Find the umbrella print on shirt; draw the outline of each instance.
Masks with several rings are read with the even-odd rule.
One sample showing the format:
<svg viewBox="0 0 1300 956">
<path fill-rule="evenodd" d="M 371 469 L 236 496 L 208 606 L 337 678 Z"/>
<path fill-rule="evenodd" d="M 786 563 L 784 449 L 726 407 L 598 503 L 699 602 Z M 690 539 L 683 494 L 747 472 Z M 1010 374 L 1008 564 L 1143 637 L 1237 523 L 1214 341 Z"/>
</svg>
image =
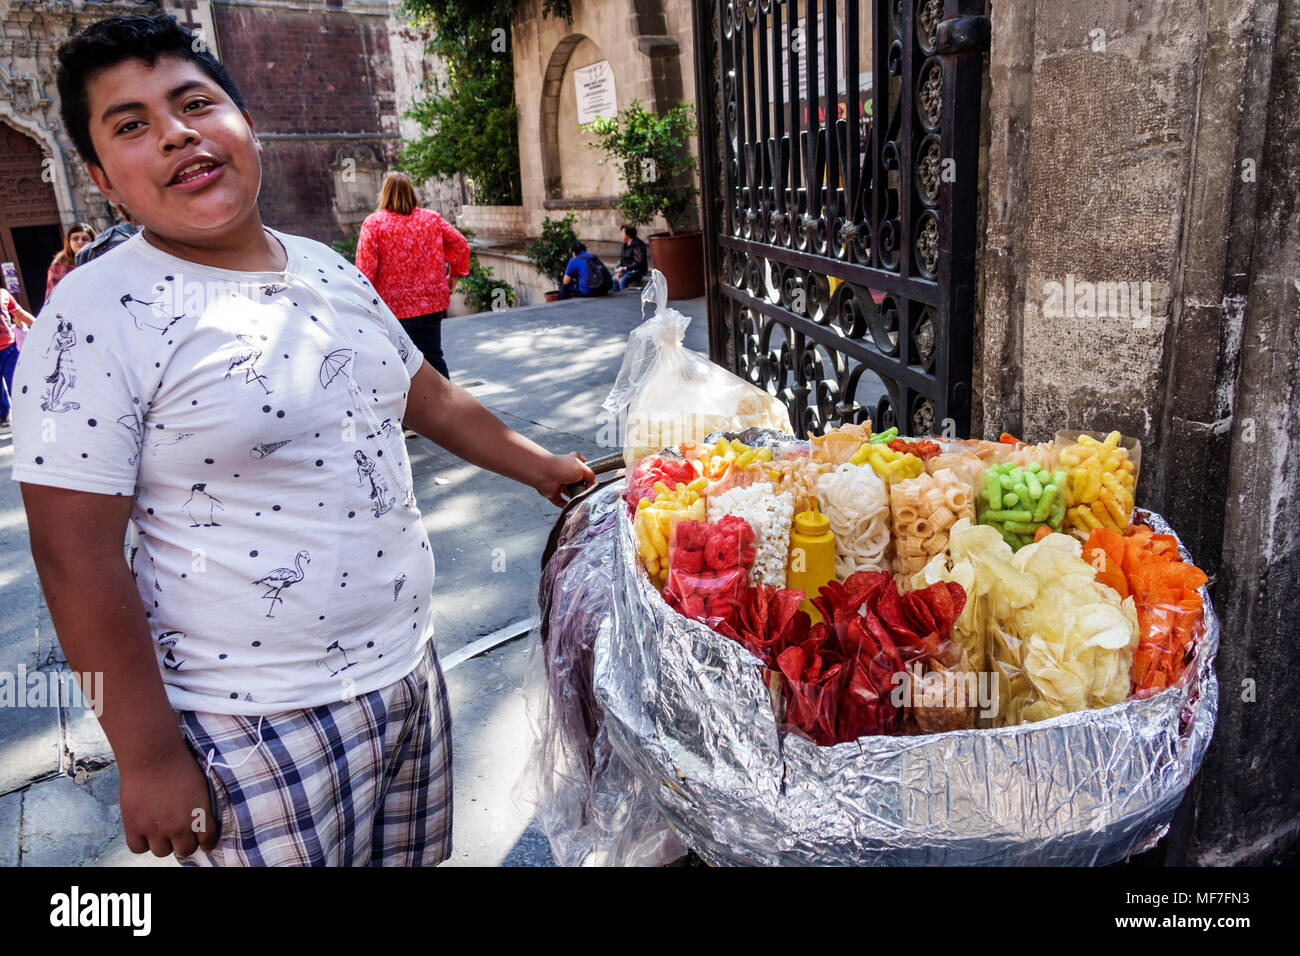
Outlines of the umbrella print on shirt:
<svg viewBox="0 0 1300 956">
<path fill-rule="evenodd" d="M 325 355 L 322 361 L 318 374 L 319 380 L 323 388 L 328 388 L 338 375 L 346 371 L 348 364 L 352 361 L 353 351 L 348 348 L 339 348 Z"/>
<path fill-rule="evenodd" d="M 272 442 L 261 442 L 251 448 L 249 453 L 252 458 L 259 459 L 268 457 L 280 448 L 291 442 L 291 439 Z"/>
<path fill-rule="evenodd" d="M 174 316 L 169 319 L 164 319 L 160 313 L 159 303 L 135 299 L 131 294 L 127 293 L 120 298 L 120 303 L 132 318 L 134 326 L 139 330 L 149 328 L 164 334 L 177 322 L 184 318 L 184 314 Z M 156 286 L 155 291 L 162 292 L 163 286 Z"/>
<path fill-rule="evenodd" d="M 388 488 L 384 478 L 377 468 L 376 462 L 365 455 L 363 451 L 357 449 L 354 453 L 354 459 L 357 463 L 357 470 L 359 477 L 359 484 L 364 484 L 365 480 L 369 479 L 371 487 L 369 496 L 374 509 L 374 516 L 378 518 L 388 511 L 396 501 L 396 497 L 390 497 Z"/>
<path fill-rule="evenodd" d="M 174 652 L 179 640 L 186 636 L 182 631 L 165 631 L 157 636 L 157 643 L 167 649 L 163 656 L 163 663 L 165 668 L 171 670 L 178 670 L 185 661 L 177 659 Z"/>
<path fill-rule="evenodd" d="M 266 617 L 273 617 L 272 611 L 277 602 L 283 603 L 283 599 L 280 595 L 282 591 L 301 581 L 304 576 L 303 563 L 310 563 L 310 555 L 308 551 L 302 550 L 296 554 L 294 569 L 282 567 L 272 570 L 262 577 L 252 582 L 255 585 L 263 586 L 268 589 L 261 597 L 271 600 Z"/>
<path fill-rule="evenodd" d="M 75 368 L 69 352 L 78 343 L 71 322 L 60 317 L 55 335 L 45 353 L 46 357 L 53 348 L 57 353 L 53 371 L 44 380 L 50 386 L 43 394 L 42 409 L 46 411 L 61 412 L 80 409 L 79 403 L 66 400 L 66 393 L 74 387 L 76 381 Z"/>
<path fill-rule="evenodd" d="M 399 594 L 407 579 L 406 573 L 399 573 L 394 580 L 394 601 L 397 601 Z"/>
<path fill-rule="evenodd" d="M 268 283 L 259 287 L 263 295 L 270 297 L 274 296 L 288 289 L 288 285 L 277 283 Z"/>
<path fill-rule="evenodd" d="M 193 483 L 190 497 L 181 509 L 191 518 L 191 527 L 204 527 L 221 526 L 215 521 L 214 510 L 224 510 L 222 502 L 206 491 L 206 483 Z M 206 521 L 201 520 L 206 517 Z"/>
<path fill-rule="evenodd" d="M 265 394 L 271 394 L 272 390 L 265 384 L 265 376 L 256 370 L 256 364 L 262 356 L 262 350 L 258 347 L 250 336 L 243 334 L 237 334 L 236 338 L 242 347 L 236 351 L 229 361 L 228 367 L 224 377 L 228 379 L 237 371 L 242 371 L 244 375 L 244 384 L 258 383 L 264 390 Z"/>
<path fill-rule="evenodd" d="M 332 677 L 358 663 L 350 660 L 347 655 L 348 649 L 341 647 L 337 639 L 325 648 L 325 656 L 318 660 L 317 664 L 327 669 Z"/>
</svg>

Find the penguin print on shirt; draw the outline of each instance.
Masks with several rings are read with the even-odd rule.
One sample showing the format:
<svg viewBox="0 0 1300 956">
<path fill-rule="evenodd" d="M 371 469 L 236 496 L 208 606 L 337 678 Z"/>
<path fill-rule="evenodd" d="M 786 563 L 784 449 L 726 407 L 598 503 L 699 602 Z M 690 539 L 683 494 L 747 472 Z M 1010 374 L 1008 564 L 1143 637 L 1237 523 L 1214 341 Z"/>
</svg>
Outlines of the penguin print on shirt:
<svg viewBox="0 0 1300 956">
<path fill-rule="evenodd" d="M 190 497 L 181 509 L 190 517 L 191 523 L 190 527 L 219 527 L 220 523 L 215 520 L 215 510 L 224 510 L 221 501 L 206 491 L 206 482 L 192 484 Z"/>
</svg>

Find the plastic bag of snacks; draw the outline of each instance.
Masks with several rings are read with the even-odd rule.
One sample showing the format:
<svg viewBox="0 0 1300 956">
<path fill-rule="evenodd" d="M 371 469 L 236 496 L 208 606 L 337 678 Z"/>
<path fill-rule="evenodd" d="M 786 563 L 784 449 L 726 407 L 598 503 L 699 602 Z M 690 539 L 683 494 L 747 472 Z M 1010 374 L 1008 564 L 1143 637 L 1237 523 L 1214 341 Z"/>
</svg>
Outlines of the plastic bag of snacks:
<svg viewBox="0 0 1300 956">
<path fill-rule="evenodd" d="M 1134 654 L 1131 682 L 1134 695 L 1145 698 L 1181 681 L 1204 627 L 1203 603 L 1198 590 L 1209 580 L 1203 571 L 1180 560 L 1176 539 L 1168 535 L 1154 534 L 1144 526 L 1130 526 L 1126 535 L 1106 529 L 1094 529 L 1084 547 L 1083 556 L 1096 571 L 1097 581 L 1114 589 L 1122 597 L 1133 597 L 1139 622 L 1140 640 Z"/>
<path fill-rule="evenodd" d="M 846 462 L 819 478 L 816 488 L 821 510 L 829 519 L 835 542 L 837 576 L 842 580 L 859 571 L 889 570 L 891 543 L 889 501 L 885 483 L 870 469 Z"/>
<path fill-rule="evenodd" d="M 793 518 L 793 495 L 789 492 L 777 494 L 770 482 L 761 482 L 748 486 L 738 486 L 722 493 L 709 495 L 707 507 L 709 520 L 716 522 L 729 514 L 745 519 L 755 531 L 756 557 L 751 561 L 750 584 L 762 583 L 780 589 L 786 588 L 786 574 L 790 543 L 790 531 Z"/>
<path fill-rule="evenodd" d="M 746 586 L 749 573 L 756 556 L 756 535 L 751 525 L 740 517 L 728 515 L 715 522 L 682 520 L 674 525 L 669 546 L 669 569 L 664 594 L 665 602 L 684 616 L 713 627 L 730 618 Z"/>
<path fill-rule="evenodd" d="M 893 567 L 896 574 L 910 576 L 920 570 L 931 558 L 947 549 L 949 531 L 960 517 L 972 517 L 972 492 L 969 484 L 951 470 L 944 469 L 932 474 L 922 474 L 914 478 L 897 481 L 890 486 L 890 500 L 894 545 Z"/>
<path fill-rule="evenodd" d="M 1066 504 L 1065 486 L 1066 472 L 1043 470 L 1036 461 L 1024 468 L 1010 463 L 997 463 L 988 465 L 981 478 L 976 516 L 980 524 L 993 526 L 1012 548 L 1019 549 L 1050 532 L 1062 530 Z"/>
<path fill-rule="evenodd" d="M 786 408 L 775 398 L 682 345 L 689 317 L 667 306 L 666 280 L 658 270 L 652 270 L 641 301 L 655 306 L 655 315 L 631 331 L 621 370 L 602 408 L 626 429 L 623 439 L 624 458 L 629 469 L 646 455 L 685 441 L 698 441 L 714 431 L 739 431 L 749 427 L 763 427 L 792 432 Z"/>
<path fill-rule="evenodd" d="M 1065 530 L 1083 541 L 1097 527 L 1121 532 L 1130 524 L 1140 463 L 1141 448 L 1139 440 L 1123 437 L 1117 430 L 1105 435 L 1075 430 L 1061 430 L 1056 433 L 1056 470 L 1064 470 L 1067 476 Z"/>
<path fill-rule="evenodd" d="M 669 568 L 669 547 L 674 525 L 684 519 L 703 521 L 707 516 L 705 499 L 701 495 L 705 479 L 699 478 L 688 485 L 679 482 L 671 489 L 663 482 L 655 483 L 655 498 L 643 497 L 636 502 L 634 513 L 634 529 L 642 563 L 657 588 L 662 590 L 666 582 Z"/>
</svg>

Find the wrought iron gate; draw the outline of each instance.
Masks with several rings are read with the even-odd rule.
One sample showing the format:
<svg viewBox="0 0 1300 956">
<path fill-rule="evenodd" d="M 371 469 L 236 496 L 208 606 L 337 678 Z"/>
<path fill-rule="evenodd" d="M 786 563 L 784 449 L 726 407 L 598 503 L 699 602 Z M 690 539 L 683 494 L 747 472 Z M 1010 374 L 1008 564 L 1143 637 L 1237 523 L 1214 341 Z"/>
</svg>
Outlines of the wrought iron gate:
<svg viewBox="0 0 1300 956">
<path fill-rule="evenodd" d="M 897 423 L 902 433 L 967 435 L 970 425 L 976 198 L 981 81 L 990 28 L 980 0 L 702 0 L 695 4 L 695 39 L 711 358 L 784 400 L 797 433 L 871 417 L 881 429 Z"/>
</svg>

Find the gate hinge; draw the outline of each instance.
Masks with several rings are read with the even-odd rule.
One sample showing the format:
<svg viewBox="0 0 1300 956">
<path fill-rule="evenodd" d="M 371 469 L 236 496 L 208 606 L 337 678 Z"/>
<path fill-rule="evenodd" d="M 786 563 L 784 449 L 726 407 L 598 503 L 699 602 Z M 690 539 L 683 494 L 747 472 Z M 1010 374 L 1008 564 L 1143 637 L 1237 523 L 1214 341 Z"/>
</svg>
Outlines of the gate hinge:
<svg viewBox="0 0 1300 956">
<path fill-rule="evenodd" d="M 942 21 L 937 25 L 936 36 L 936 51 L 942 55 L 986 52 L 990 49 L 991 25 L 988 16 L 962 16 Z"/>
</svg>

